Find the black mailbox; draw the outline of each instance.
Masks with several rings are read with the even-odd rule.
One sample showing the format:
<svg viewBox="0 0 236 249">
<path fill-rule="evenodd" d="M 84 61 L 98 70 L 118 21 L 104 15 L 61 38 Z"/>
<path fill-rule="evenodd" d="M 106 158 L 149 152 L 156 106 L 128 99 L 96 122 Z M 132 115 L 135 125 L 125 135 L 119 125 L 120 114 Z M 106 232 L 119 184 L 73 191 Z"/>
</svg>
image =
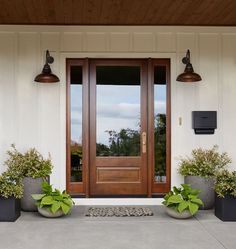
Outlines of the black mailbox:
<svg viewBox="0 0 236 249">
<path fill-rule="evenodd" d="M 193 128 L 195 132 L 195 134 L 214 134 L 214 132 L 217 127 L 217 112 L 215 111 L 193 111 L 192 114 L 192 118 Z"/>
</svg>

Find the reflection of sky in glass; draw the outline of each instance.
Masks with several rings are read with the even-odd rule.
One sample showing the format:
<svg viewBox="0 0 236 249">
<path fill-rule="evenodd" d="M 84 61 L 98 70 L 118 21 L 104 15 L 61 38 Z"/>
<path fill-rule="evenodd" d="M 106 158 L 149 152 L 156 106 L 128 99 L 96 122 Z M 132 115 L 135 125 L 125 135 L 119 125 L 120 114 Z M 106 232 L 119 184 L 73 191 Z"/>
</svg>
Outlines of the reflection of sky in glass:
<svg viewBox="0 0 236 249">
<path fill-rule="evenodd" d="M 159 85 L 155 84 L 154 87 L 154 111 L 155 115 L 159 113 L 163 114 L 166 113 L 166 85 Z"/>
<path fill-rule="evenodd" d="M 104 131 L 109 130 L 114 130 L 118 132 L 123 128 L 126 129 L 128 128 L 137 130 L 139 129 L 140 115 L 140 86 L 135 85 L 131 86 L 125 85 L 97 85 L 97 143 L 109 144 L 109 135 Z"/>
<path fill-rule="evenodd" d="M 82 139 L 82 85 L 75 84 L 71 84 L 71 140 L 74 142 L 80 143 L 81 145 Z"/>
</svg>

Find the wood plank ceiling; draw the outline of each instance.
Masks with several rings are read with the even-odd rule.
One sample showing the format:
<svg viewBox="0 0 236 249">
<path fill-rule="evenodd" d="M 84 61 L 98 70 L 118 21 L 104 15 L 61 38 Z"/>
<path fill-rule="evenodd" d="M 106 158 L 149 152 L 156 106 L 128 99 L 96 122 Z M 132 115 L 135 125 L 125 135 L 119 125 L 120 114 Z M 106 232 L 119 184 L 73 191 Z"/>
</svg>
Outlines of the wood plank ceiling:
<svg viewBox="0 0 236 249">
<path fill-rule="evenodd" d="M 29 24 L 52 25 L 186 25 L 217 26 L 236 26 L 236 0 L 0 0 L 0 24 Z"/>
</svg>

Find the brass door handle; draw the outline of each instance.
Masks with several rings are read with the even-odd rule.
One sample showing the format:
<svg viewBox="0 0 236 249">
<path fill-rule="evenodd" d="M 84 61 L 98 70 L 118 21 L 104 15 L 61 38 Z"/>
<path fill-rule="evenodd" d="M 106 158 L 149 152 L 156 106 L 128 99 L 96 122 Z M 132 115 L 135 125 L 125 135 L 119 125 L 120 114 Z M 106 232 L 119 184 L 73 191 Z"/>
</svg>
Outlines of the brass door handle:
<svg viewBox="0 0 236 249">
<path fill-rule="evenodd" d="M 146 141 L 147 139 L 146 132 L 142 132 L 142 153 L 146 153 Z"/>
</svg>

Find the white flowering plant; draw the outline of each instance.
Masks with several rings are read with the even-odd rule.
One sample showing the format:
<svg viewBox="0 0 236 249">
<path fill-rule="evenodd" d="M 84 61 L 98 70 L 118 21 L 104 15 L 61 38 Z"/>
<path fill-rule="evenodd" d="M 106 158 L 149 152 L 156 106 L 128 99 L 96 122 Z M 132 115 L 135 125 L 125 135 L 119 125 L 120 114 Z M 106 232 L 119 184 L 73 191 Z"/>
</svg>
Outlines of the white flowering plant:
<svg viewBox="0 0 236 249">
<path fill-rule="evenodd" d="M 178 172 L 182 175 L 185 176 L 199 176 L 207 179 L 212 178 L 214 178 L 217 173 L 223 169 L 225 169 L 228 164 L 232 162 L 230 158 L 226 152 L 222 153 L 218 153 L 218 146 L 214 144 L 213 148 L 209 149 L 205 149 L 199 148 L 193 150 L 190 157 L 182 158 L 180 159 Z"/>
<path fill-rule="evenodd" d="M 18 199 L 22 198 L 23 194 L 23 186 L 21 178 L 17 178 L 13 175 L 12 175 L 10 171 L 7 171 L 0 175 L 0 196 L 6 198 L 14 197 Z"/>
</svg>

